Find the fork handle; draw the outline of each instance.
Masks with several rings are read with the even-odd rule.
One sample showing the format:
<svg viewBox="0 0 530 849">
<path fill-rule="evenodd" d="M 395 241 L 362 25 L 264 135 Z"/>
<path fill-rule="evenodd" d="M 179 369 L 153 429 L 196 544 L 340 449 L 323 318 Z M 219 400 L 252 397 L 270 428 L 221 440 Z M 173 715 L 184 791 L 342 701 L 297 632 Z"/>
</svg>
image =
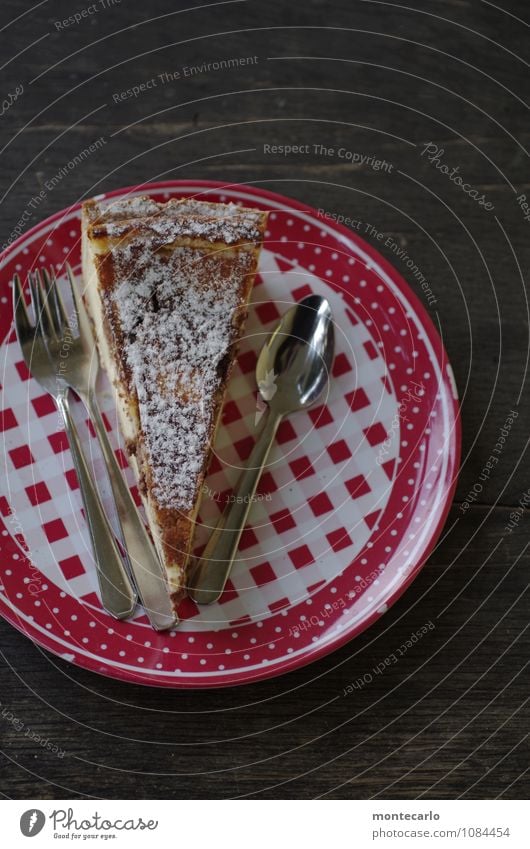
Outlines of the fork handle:
<svg viewBox="0 0 530 849">
<path fill-rule="evenodd" d="M 77 429 L 70 412 L 68 396 L 66 392 L 60 394 L 56 400 L 63 419 L 78 479 L 84 505 L 86 518 L 94 551 L 102 603 L 105 609 L 117 619 L 127 618 L 133 612 L 136 601 L 136 594 L 124 567 L 123 560 L 110 525 L 106 516 L 98 493 L 94 485 L 82 450 Z"/>
<path fill-rule="evenodd" d="M 165 630 L 176 624 L 179 620 L 173 610 L 168 593 L 165 572 L 133 499 L 108 438 L 95 395 L 91 393 L 83 399 L 93 422 L 106 464 L 131 568 L 141 600 L 154 630 Z"/>
</svg>

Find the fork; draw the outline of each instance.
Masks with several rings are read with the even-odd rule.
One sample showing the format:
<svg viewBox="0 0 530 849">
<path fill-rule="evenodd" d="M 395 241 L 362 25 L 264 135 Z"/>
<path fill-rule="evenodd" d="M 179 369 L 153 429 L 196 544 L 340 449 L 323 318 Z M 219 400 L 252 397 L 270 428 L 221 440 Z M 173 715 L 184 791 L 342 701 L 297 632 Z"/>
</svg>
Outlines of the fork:
<svg viewBox="0 0 530 849">
<path fill-rule="evenodd" d="M 178 622 L 169 598 L 163 567 L 135 504 L 109 441 L 98 403 L 95 388 L 99 370 L 99 359 L 90 321 L 71 268 L 67 263 L 67 274 L 74 306 L 75 320 L 80 335 L 74 337 L 63 304 L 54 271 L 43 273 L 46 294 L 59 339 L 59 349 L 68 352 L 62 359 L 61 365 L 62 379 L 82 400 L 91 418 L 105 460 L 131 570 L 142 602 L 152 627 L 156 630 L 166 630 Z"/>
<path fill-rule="evenodd" d="M 121 554 L 106 516 L 98 493 L 92 481 L 69 405 L 69 387 L 59 372 L 59 361 L 56 354 L 60 341 L 47 302 L 43 295 L 42 280 L 40 273 L 28 274 L 28 281 L 36 324 L 31 323 L 26 306 L 22 284 L 19 275 L 15 275 L 13 283 L 13 305 L 16 331 L 26 365 L 36 380 L 54 398 L 63 420 L 78 479 L 95 558 L 102 603 L 105 609 L 117 619 L 124 619 L 131 615 L 136 603 L 136 593 L 125 570 Z M 46 339 L 52 343 L 47 346 Z"/>
</svg>

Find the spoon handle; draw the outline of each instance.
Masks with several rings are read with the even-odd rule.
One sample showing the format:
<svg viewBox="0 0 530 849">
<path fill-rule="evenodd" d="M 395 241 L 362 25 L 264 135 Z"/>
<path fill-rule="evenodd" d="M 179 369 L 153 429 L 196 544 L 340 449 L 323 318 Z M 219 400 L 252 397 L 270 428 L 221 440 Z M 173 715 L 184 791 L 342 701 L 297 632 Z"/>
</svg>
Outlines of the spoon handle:
<svg viewBox="0 0 530 849">
<path fill-rule="evenodd" d="M 216 526 L 192 575 L 189 593 L 198 604 L 210 604 L 216 601 L 222 593 L 230 573 L 242 533 L 255 493 L 261 475 L 282 416 L 269 410 L 265 424 L 256 442 L 249 458 L 247 468 L 242 472 L 235 490 L 234 500 L 227 505 Z"/>
</svg>

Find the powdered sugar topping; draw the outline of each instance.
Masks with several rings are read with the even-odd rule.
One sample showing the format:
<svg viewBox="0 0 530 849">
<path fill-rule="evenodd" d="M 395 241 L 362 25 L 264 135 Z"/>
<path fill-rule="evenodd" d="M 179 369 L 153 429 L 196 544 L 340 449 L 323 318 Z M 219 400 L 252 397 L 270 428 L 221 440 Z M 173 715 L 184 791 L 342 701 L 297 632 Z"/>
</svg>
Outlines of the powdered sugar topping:
<svg viewBox="0 0 530 849">
<path fill-rule="evenodd" d="M 117 312 L 125 340 L 125 356 L 131 372 L 131 382 L 137 392 L 141 421 L 152 474 L 152 493 L 161 506 L 190 510 L 193 505 L 203 469 L 212 426 L 216 395 L 222 383 L 222 361 L 229 351 L 234 335 L 233 319 L 241 298 L 241 286 L 252 265 L 251 252 L 239 251 L 221 259 L 217 253 L 182 247 L 167 253 L 153 253 L 138 241 L 113 250 L 116 285 L 110 296 Z"/>
<path fill-rule="evenodd" d="M 135 197 L 125 201 L 116 201 L 112 205 L 98 208 L 93 229 L 97 238 L 106 237 L 121 239 L 132 234 L 153 239 L 160 245 L 169 244 L 178 238 L 200 239 L 210 242 L 221 242 L 227 245 L 233 245 L 237 243 L 254 242 L 261 239 L 263 214 L 257 210 L 241 208 L 235 204 L 216 204 L 192 199 L 172 200 L 164 204 L 158 204 L 146 197 Z"/>
</svg>

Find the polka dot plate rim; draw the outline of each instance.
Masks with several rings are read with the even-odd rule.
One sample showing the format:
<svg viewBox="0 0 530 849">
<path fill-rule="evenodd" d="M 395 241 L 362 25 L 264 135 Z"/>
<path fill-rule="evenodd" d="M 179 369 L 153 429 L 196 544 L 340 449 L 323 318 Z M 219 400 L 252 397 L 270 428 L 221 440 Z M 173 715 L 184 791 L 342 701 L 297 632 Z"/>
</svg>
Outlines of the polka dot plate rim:
<svg viewBox="0 0 530 849">
<path fill-rule="evenodd" d="M 62 276 L 66 260 L 79 270 L 80 203 L 54 214 L 13 242 L 0 257 L 2 312 L 2 399 L 0 410 L 5 484 L 0 494 L 1 562 L 0 614 L 40 646 L 79 666 L 117 679 L 154 686 L 204 688 L 248 683 L 282 674 L 328 654 L 377 622 L 417 575 L 435 545 L 447 516 L 456 484 L 460 453 L 460 414 L 455 384 L 448 358 L 429 314 L 396 269 L 357 235 L 304 204 L 256 186 L 203 181 L 167 181 L 105 192 L 107 198 L 143 193 L 160 200 L 186 195 L 268 209 L 269 224 L 246 332 L 223 411 L 223 418 L 204 491 L 203 531 L 219 514 L 257 433 L 253 369 L 260 346 L 288 306 L 313 291 L 329 297 L 336 321 L 337 348 L 329 396 L 312 411 L 285 420 L 245 531 L 231 581 L 221 603 L 198 609 L 190 599 L 182 603 L 182 626 L 170 634 L 153 633 L 141 608 L 130 622 L 117 622 L 100 607 L 75 476 L 53 404 L 24 368 L 12 324 L 10 282 L 15 271 L 24 277 L 34 265 L 53 264 Z M 110 396 L 103 405 L 116 452 L 122 452 Z"/>
</svg>

